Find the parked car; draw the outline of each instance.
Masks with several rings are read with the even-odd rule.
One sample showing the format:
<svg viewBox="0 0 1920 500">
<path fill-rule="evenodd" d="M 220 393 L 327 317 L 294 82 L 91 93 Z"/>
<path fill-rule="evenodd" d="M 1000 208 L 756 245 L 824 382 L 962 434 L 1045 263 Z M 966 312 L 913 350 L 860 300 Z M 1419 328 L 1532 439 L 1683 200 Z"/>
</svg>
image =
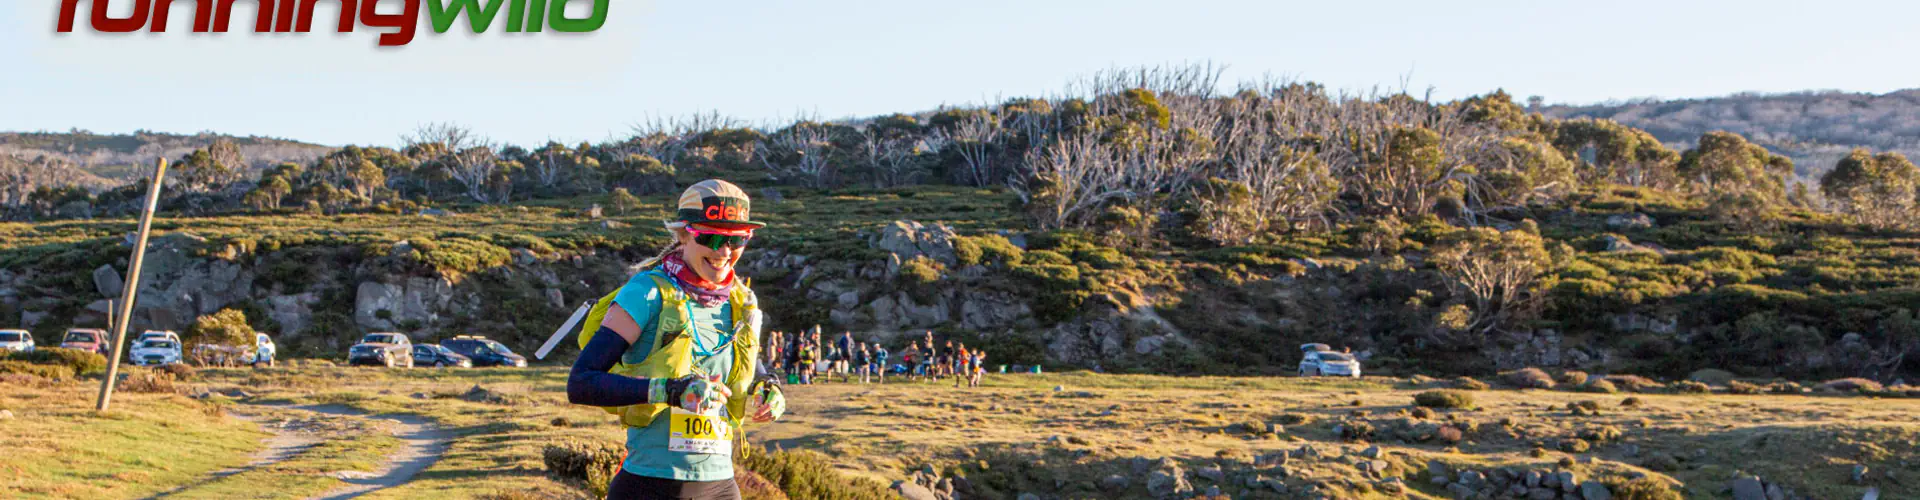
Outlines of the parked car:
<svg viewBox="0 0 1920 500">
<path fill-rule="evenodd" d="M 454 352 L 446 347 L 436 344 L 416 344 L 413 348 L 413 362 L 417 366 L 450 367 L 448 366 L 469 368 L 473 366 L 471 358 Z"/>
<path fill-rule="evenodd" d="M 97 329 L 69 329 L 61 344 L 62 348 L 91 351 L 104 355 L 109 355 L 108 335 L 105 331 Z"/>
<path fill-rule="evenodd" d="M 251 359 L 247 361 L 256 367 L 263 365 L 268 366 L 274 366 L 276 361 L 277 353 L 277 347 L 271 338 L 266 333 L 256 333 L 256 339 Z"/>
<path fill-rule="evenodd" d="M 440 345 L 471 359 L 473 366 L 477 367 L 496 366 L 525 367 L 527 362 L 525 357 L 514 353 L 503 344 L 483 337 L 462 335 L 441 342 Z"/>
<path fill-rule="evenodd" d="M 1360 362 L 1348 353 L 1331 351 L 1325 344 L 1308 344 L 1302 346 L 1303 358 L 1299 366 L 1299 376 L 1344 376 L 1358 378 L 1362 372 Z"/>
<path fill-rule="evenodd" d="M 31 333 L 24 330 L 0 330 L 0 350 L 28 353 L 36 351 L 36 345 Z"/>
<path fill-rule="evenodd" d="M 142 333 L 134 340 L 136 345 L 141 342 L 152 339 L 159 339 L 170 340 L 177 344 L 182 344 L 181 340 L 177 333 L 172 331 L 156 331 L 150 330 Z"/>
<path fill-rule="evenodd" d="M 149 366 L 182 362 L 182 351 L 180 343 L 176 341 L 157 337 L 143 340 L 131 350 L 129 356 L 132 363 L 138 366 Z"/>
<path fill-rule="evenodd" d="M 367 334 L 360 342 L 349 348 L 349 365 L 373 364 L 389 367 L 402 366 L 410 368 L 414 366 L 410 339 L 405 334 L 389 332 Z"/>
</svg>

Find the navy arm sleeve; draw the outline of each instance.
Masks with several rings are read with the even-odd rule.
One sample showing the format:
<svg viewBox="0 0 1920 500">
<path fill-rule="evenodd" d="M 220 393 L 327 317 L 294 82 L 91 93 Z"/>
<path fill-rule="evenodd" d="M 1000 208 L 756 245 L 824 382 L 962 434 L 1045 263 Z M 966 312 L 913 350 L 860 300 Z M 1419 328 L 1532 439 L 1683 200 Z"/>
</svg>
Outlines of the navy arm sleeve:
<svg viewBox="0 0 1920 500">
<path fill-rule="evenodd" d="M 648 399 L 649 381 L 644 378 L 635 378 L 611 373 L 607 371 L 617 364 L 630 345 L 621 335 L 603 326 L 593 337 L 572 366 L 567 385 L 569 403 L 603 407 L 615 407 L 646 403 Z"/>
</svg>

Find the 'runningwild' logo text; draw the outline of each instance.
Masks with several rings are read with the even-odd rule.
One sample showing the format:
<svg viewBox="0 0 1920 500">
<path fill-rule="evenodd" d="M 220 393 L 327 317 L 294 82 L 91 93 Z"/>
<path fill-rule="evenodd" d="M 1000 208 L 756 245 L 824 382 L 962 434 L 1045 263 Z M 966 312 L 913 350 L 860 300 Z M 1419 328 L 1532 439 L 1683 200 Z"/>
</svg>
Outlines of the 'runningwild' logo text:
<svg viewBox="0 0 1920 500">
<path fill-rule="evenodd" d="M 337 3 L 341 14 L 336 31 L 343 33 L 353 32 L 358 25 L 392 29 L 379 35 L 380 46 L 405 46 L 413 40 L 422 14 L 426 15 L 435 33 L 446 33 L 464 11 L 474 33 L 484 33 L 491 28 L 502 6 L 506 6 L 506 33 L 540 32 L 547 28 L 561 32 L 591 32 L 600 29 L 606 21 L 610 0 L 594 0 L 591 16 L 579 19 L 566 18 L 565 8 L 569 0 L 386 0 L 405 4 L 402 12 L 391 14 L 375 12 L 381 0 L 131 0 L 133 11 L 128 17 L 117 19 L 110 17 L 108 11 L 109 0 L 92 0 L 90 24 L 95 31 L 110 33 L 134 32 L 150 26 L 150 32 L 166 32 L 170 10 L 175 3 L 185 1 L 194 7 L 193 33 L 228 33 L 234 5 L 238 1 L 258 6 L 255 33 L 312 32 L 316 8 L 322 1 Z M 80 0 L 61 0 L 57 32 L 73 33 Z M 423 2 L 429 7 L 425 13 L 420 9 Z"/>
</svg>

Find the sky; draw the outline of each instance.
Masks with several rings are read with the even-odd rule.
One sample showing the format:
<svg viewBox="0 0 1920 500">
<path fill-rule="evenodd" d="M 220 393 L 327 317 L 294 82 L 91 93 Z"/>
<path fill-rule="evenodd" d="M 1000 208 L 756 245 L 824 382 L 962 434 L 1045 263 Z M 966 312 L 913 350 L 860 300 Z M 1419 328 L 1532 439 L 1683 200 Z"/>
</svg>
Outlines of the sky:
<svg viewBox="0 0 1920 500">
<path fill-rule="evenodd" d="M 280 137 L 331 145 L 392 145 L 424 123 L 457 122 L 495 139 L 517 144 L 607 140 L 650 117 L 716 112 L 760 125 L 799 119 L 860 117 L 1059 93 L 1074 79 L 1112 68 L 1205 62 L 1224 67 L 1227 85 L 1268 75 L 1321 82 L 1334 89 L 1407 88 L 1448 100 L 1503 88 L 1520 99 L 1538 94 L 1551 103 L 1587 103 L 1641 97 L 1679 98 L 1821 89 L 1879 93 L 1920 86 L 1920 66 L 1904 62 L 1920 51 L 1920 2 L 1688 1 L 1561 2 L 1082 0 L 965 1 L 887 0 L 685 1 L 611 0 L 606 26 L 590 34 L 433 32 L 425 27 L 409 46 L 378 48 L 373 27 L 346 34 L 331 32 L 337 9 L 321 6 L 316 34 L 251 34 L 251 1 L 239 2 L 233 34 L 189 34 L 191 0 L 179 0 L 168 33 L 102 34 L 84 26 L 93 0 L 80 0 L 82 26 L 72 33 L 55 33 L 59 0 L 0 1 L 0 130 L 215 132 Z M 131 12 L 131 0 L 111 0 L 113 14 Z M 574 0 L 569 12 L 585 12 L 593 2 Z M 383 0 L 380 12 L 398 11 L 401 1 Z"/>
</svg>

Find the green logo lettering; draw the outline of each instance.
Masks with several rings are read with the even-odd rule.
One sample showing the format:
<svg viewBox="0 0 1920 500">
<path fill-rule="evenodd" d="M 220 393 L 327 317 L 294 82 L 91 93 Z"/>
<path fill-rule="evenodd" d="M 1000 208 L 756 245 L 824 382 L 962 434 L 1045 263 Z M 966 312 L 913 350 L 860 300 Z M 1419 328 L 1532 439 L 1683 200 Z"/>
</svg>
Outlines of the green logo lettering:
<svg viewBox="0 0 1920 500">
<path fill-rule="evenodd" d="M 428 4 L 434 30 L 438 33 L 446 33 L 451 27 L 462 11 L 467 11 L 469 23 L 474 33 L 483 33 L 489 29 L 504 0 L 489 0 L 486 7 L 480 7 L 477 0 L 428 0 Z M 449 1 L 452 7 L 447 7 Z"/>
<path fill-rule="evenodd" d="M 610 0 L 593 0 L 593 11 L 589 17 L 582 19 L 570 19 L 565 16 L 565 7 L 569 0 L 552 0 L 548 10 L 548 25 L 556 31 L 577 33 L 595 31 L 601 28 L 607 19 Z"/>
</svg>

